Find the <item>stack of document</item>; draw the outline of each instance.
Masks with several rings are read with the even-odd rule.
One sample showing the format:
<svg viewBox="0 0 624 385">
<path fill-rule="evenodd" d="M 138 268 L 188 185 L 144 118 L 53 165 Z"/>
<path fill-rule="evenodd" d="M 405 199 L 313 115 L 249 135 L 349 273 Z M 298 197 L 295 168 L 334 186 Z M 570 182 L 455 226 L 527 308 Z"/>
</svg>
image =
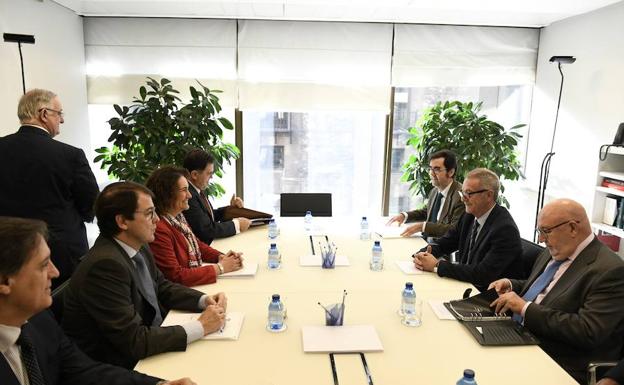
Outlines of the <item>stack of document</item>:
<svg viewBox="0 0 624 385">
<path fill-rule="evenodd" d="M 383 351 L 383 346 L 373 325 L 349 325 L 347 326 L 305 326 L 302 328 L 303 348 L 304 352 L 315 353 L 367 352 L 374 352 Z"/>
</svg>

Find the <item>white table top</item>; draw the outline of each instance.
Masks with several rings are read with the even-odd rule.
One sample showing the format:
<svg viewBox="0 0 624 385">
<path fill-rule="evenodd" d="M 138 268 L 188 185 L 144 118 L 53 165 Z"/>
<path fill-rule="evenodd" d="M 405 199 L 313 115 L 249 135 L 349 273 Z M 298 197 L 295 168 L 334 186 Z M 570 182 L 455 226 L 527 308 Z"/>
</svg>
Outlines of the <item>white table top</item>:
<svg viewBox="0 0 624 385">
<path fill-rule="evenodd" d="M 324 312 L 316 303 L 330 304 L 340 301 L 343 288 L 348 291 L 345 307 L 345 325 L 369 324 L 375 326 L 384 348 L 383 352 L 365 354 L 374 385 L 429 384 L 455 384 L 466 368 L 475 369 L 478 385 L 551 384 L 577 384 L 574 380 L 537 346 L 499 347 L 484 347 L 478 344 L 464 327 L 454 320 L 439 320 L 426 301 L 430 299 L 459 299 L 469 284 L 439 277 L 434 274 L 406 275 L 395 265 L 395 260 L 411 260 L 411 254 L 425 244 L 420 238 L 382 240 L 385 263 L 384 271 L 372 272 L 368 266 L 372 241 L 359 241 L 359 219 L 315 218 L 315 227 L 337 245 L 339 254 L 349 257 L 350 266 L 326 270 L 319 267 L 299 267 L 299 256 L 311 253 L 309 236 L 303 231 L 303 218 L 277 218 L 281 233 L 276 242 L 282 254 L 282 269 L 269 271 L 266 266 L 269 243 L 267 226 L 252 229 L 237 236 L 215 241 L 212 246 L 224 252 L 230 249 L 244 252 L 244 259 L 260 263 L 256 277 L 221 279 L 216 284 L 197 287 L 208 294 L 223 291 L 228 295 L 228 310 L 246 313 L 239 341 L 197 341 L 189 345 L 186 352 L 167 353 L 141 360 L 135 369 L 162 378 L 173 379 L 188 376 L 200 385 L 216 384 L 277 385 L 334 384 L 328 354 L 303 353 L 301 326 L 324 324 Z M 423 325 L 416 328 L 403 326 L 397 313 L 404 283 L 412 280 L 418 297 L 423 300 Z M 336 366 L 340 385 L 367 384 L 359 354 L 335 355 Z M 288 311 L 287 331 L 277 334 L 265 330 L 268 304 L 272 293 L 279 293 Z"/>
</svg>

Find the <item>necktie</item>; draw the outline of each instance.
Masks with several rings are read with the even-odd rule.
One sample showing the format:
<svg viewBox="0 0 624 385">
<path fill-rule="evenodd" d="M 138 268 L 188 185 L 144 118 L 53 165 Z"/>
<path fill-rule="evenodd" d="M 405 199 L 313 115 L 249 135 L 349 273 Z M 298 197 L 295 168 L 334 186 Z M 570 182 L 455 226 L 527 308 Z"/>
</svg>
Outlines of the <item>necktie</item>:
<svg viewBox="0 0 624 385">
<path fill-rule="evenodd" d="M 214 222 L 214 215 L 211 204 L 210 204 L 208 199 L 202 190 L 201 190 L 199 194 L 206 207 L 207 207 L 210 215 Z"/>
<path fill-rule="evenodd" d="M 443 196 L 439 191 L 436 195 L 430 214 L 429 218 L 429 222 L 436 223 L 437 223 L 438 219 L 438 214 L 441 207 L 441 204 Z"/>
<path fill-rule="evenodd" d="M 24 367 L 27 373 L 30 385 L 46 385 L 38 363 L 34 346 L 27 330 L 22 327 L 22 331 L 16 342 L 21 348 L 21 356 Z"/>
<path fill-rule="evenodd" d="M 553 279 L 556 272 L 560 266 L 565 260 L 560 261 L 556 260 L 547 267 L 540 276 L 539 275 L 522 297 L 527 301 L 534 301 L 541 292 L 550 284 Z M 513 319 L 518 322 L 522 322 L 522 317 L 518 314 L 514 314 Z"/>
<path fill-rule="evenodd" d="M 475 219 L 473 224 L 468 251 L 467 265 L 468 264 L 470 264 L 472 258 L 473 250 L 475 245 L 478 232 L 479 228 L 479 222 Z"/>
<path fill-rule="evenodd" d="M 146 294 L 146 298 L 149 304 L 153 307 L 155 311 L 155 315 L 152 321 L 152 326 L 160 326 L 163 321 L 155 291 L 154 287 L 153 280 L 147 268 L 143 255 L 139 252 L 132 258 L 136 266 L 139 277 L 140 283 L 144 290 Z"/>
</svg>

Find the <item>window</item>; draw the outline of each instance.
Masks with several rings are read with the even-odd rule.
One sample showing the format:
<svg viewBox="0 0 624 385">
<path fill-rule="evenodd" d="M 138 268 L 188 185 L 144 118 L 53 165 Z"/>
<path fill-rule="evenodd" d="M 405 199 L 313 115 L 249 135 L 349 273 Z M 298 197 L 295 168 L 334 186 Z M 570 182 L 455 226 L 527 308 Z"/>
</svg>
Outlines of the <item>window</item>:
<svg viewBox="0 0 624 385">
<path fill-rule="evenodd" d="M 400 181 L 403 173 L 402 165 L 408 157 L 414 153 L 413 149 L 406 144 L 409 137 L 408 129 L 416 124 L 423 110 L 442 100 L 483 101 L 481 113 L 486 114 L 488 118 L 495 121 L 508 128 L 521 123 L 528 124 L 530 117 L 530 106 L 532 94 L 532 86 L 497 86 L 492 87 L 438 87 L 396 88 L 394 102 L 394 122 L 392 142 L 392 155 L 389 209 L 389 215 L 399 212 L 416 208 L 423 203 L 423 197 L 414 196 L 409 190 L 409 184 Z M 520 140 L 518 145 L 519 159 L 524 167 L 527 141 L 528 125 L 518 131 L 523 136 Z"/>
<path fill-rule="evenodd" d="M 320 192 L 332 193 L 333 215 L 378 215 L 381 210 L 382 178 L 383 172 L 384 114 L 372 112 L 282 112 L 243 111 L 244 182 L 245 202 L 246 206 L 275 213 L 279 212 L 279 193 Z"/>
</svg>

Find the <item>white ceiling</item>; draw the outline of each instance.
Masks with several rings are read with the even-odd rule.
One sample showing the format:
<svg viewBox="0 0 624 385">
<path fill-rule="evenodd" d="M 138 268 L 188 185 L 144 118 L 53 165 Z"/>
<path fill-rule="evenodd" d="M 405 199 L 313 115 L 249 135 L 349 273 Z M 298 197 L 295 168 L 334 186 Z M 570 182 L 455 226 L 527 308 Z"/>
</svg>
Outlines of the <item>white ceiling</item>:
<svg viewBox="0 0 624 385">
<path fill-rule="evenodd" d="M 622 0 L 437 0 L 244 0 L 71 0 L 52 0 L 82 15 L 88 16 L 178 17 L 286 20 L 381 22 L 445 24 L 542 27 L 562 19 L 589 12 Z"/>
</svg>

